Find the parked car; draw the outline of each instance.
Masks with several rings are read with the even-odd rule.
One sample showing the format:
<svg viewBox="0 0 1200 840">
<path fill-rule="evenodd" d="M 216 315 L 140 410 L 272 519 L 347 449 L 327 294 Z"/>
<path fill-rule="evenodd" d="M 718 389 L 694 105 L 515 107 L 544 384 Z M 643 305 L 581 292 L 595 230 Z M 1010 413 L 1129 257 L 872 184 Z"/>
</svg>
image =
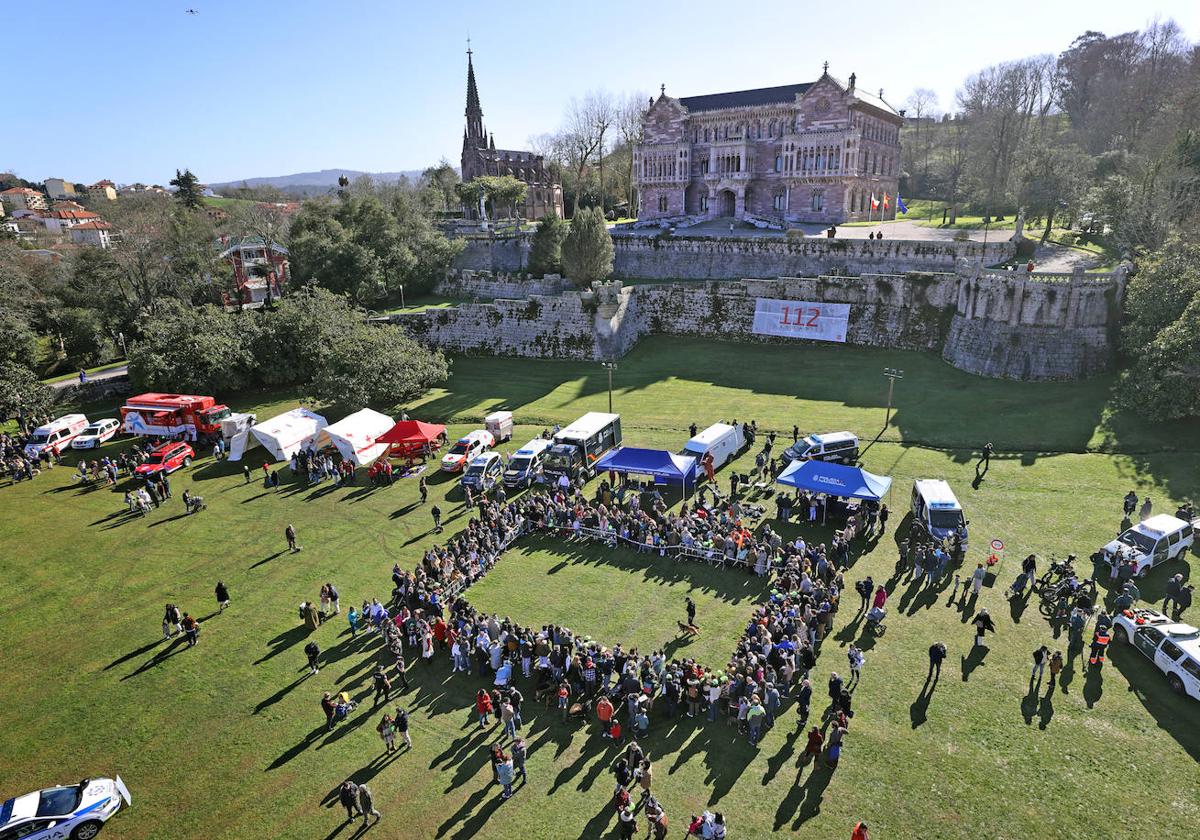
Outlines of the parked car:
<svg viewBox="0 0 1200 840">
<path fill-rule="evenodd" d="M 1151 609 L 1135 609 L 1118 613 L 1114 619 L 1114 642 L 1130 644 L 1152 661 L 1159 670 L 1164 673 L 1173 691 L 1200 700 L 1200 630 L 1193 626 L 1176 622 L 1163 614 Z"/>
<path fill-rule="evenodd" d="M 119 432 L 121 424 L 119 420 L 112 418 L 109 418 L 90 423 L 71 443 L 71 449 L 88 449 L 97 448 L 102 444 L 113 438 Z"/>
<path fill-rule="evenodd" d="M 468 487 L 477 492 L 487 492 L 500 480 L 504 469 L 503 460 L 499 452 L 487 451 L 475 457 L 467 467 L 460 480 L 461 486 Z"/>
<path fill-rule="evenodd" d="M 801 439 L 783 452 L 783 457 L 786 462 L 797 460 L 818 460 L 836 463 L 853 464 L 858 461 L 859 443 L 857 436 L 847 431 L 831 433 L 811 434 Z"/>
<path fill-rule="evenodd" d="M 1156 566 L 1171 559 L 1184 557 L 1194 541 L 1194 527 L 1192 523 L 1167 514 L 1158 514 L 1134 525 L 1102 548 L 1106 561 L 1111 565 L 1119 558 L 1136 560 L 1136 575 L 1143 576 Z"/>
<path fill-rule="evenodd" d="M 448 472 L 458 472 L 463 470 L 476 456 L 489 449 L 494 445 L 494 436 L 486 430 L 475 430 L 454 443 L 441 461 L 441 470 Z"/>
<path fill-rule="evenodd" d="M 73 840 L 91 840 L 96 837 L 105 823 L 120 810 L 122 804 L 131 805 L 131 798 L 127 788 L 119 775 L 114 779 L 101 778 L 85 779 L 76 785 L 52 787 L 6 800 L 0 804 L 0 837 L 4 840 L 59 840 L 66 838 Z"/>
<path fill-rule="evenodd" d="M 153 449 L 150 453 L 148 461 L 137 466 L 134 473 L 141 477 L 148 477 L 159 474 L 160 472 L 171 473 L 181 468 L 190 466 L 195 456 L 194 450 L 187 442 L 172 442 L 163 444 Z"/>
</svg>

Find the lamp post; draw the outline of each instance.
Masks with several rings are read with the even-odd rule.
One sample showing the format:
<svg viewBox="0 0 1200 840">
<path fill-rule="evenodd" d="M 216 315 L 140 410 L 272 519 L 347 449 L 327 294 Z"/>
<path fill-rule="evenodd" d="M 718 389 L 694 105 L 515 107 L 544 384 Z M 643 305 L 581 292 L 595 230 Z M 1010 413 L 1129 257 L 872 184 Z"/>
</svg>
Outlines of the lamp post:
<svg viewBox="0 0 1200 840">
<path fill-rule="evenodd" d="M 613 377 L 613 372 L 617 367 L 616 361 L 609 361 L 607 362 L 601 362 L 602 366 L 606 368 L 608 372 L 608 411 L 611 415 L 613 408 L 612 399 Z"/>
<path fill-rule="evenodd" d="M 399 284 L 399 290 L 401 298 L 401 309 L 406 308 L 405 305 L 404 292 L 404 288 L 403 284 Z"/>
<path fill-rule="evenodd" d="M 884 427 L 885 431 L 890 422 L 890 415 L 892 407 L 893 391 L 895 380 L 903 378 L 903 370 L 891 368 L 884 368 L 883 375 L 889 380 L 887 404 Z"/>
</svg>

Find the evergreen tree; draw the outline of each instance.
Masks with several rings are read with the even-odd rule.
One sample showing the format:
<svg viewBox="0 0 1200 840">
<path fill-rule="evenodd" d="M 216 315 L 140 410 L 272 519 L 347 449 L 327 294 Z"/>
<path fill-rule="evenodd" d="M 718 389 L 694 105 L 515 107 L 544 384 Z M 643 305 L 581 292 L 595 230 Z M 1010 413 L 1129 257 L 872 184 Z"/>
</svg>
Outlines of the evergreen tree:
<svg viewBox="0 0 1200 840">
<path fill-rule="evenodd" d="M 562 273 L 562 244 L 568 233 L 569 225 L 555 214 L 551 213 L 540 218 L 531 242 L 529 257 L 529 272 L 535 276 L 542 276 Z"/>
<path fill-rule="evenodd" d="M 182 172 L 176 169 L 176 177 L 169 182 L 171 186 L 176 187 L 177 191 L 175 196 L 182 206 L 189 209 L 199 208 L 202 204 L 201 190 L 198 179 L 190 170 L 185 168 Z"/>
<path fill-rule="evenodd" d="M 607 230 L 601 208 L 594 207 L 581 210 L 571 220 L 569 232 L 562 245 L 562 265 L 567 277 L 580 287 L 588 288 L 592 282 L 605 279 L 612 272 L 614 252 L 612 240 Z"/>
</svg>

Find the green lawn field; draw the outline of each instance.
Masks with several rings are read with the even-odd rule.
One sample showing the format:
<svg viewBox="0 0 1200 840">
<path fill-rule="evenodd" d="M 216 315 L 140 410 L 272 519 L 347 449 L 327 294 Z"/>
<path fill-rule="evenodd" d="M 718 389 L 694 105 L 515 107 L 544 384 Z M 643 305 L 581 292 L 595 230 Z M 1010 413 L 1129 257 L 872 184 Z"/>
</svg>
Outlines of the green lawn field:
<svg viewBox="0 0 1200 840">
<path fill-rule="evenodd" d="M 692 812 L 723 810 L 733 837 L 844 837 L 861 817 L 880 838 L 1190 836 L 1200 820 L 1200 704 L 1173 696 L 1161 676 L 1138 652 L 1117 648 L 1103 671 L 1086 674 L 1075 659 L 1057 690 L 1029 692 L 1030 652 L 1042 642 L 1065 650 L 1033 604 L 1010 606 L 1001 596 L 1025 553 L 1087 555 L 1116 531 L 1127 490 L 1150 495 L 1158 511 L 1200 495 L 1200 424 L 1151 424 L 1109 409 L 1110 380 L 1033 384 L 978 379 L 921 354 L 843 347 L 815 348 L 654 339 L 619 362 L 613 398 L 628 444 L 678 449 L 690 423 L 753 419 L 782 433 L 850 429 L 864 438 L 864 466 L 895 478 L 889 505 L 900 523 L 914 477 L 946 477 L 972 520 L 972 566 L 991 537 L 1009 546 L 995 581 L 974 605 L 949 601 L 949 589 L 922 592 L 894 576 L 894 535 L 855 548 L 851 578 L 870 575 L 892 588 L 888 633 L 875 640 L 844 610 L 813 674 L 818 694 L 855 639 L 868 651 L 843 760 L 835 772 L 798 765 L 803 746 L 791 707 L 755 750 L 726 725 L 654 718 L 646 744 L 656 765 L 655 787 L 678 837 Z M 529 783 L 503 803 L 485 761 L 492 733 L 479 731 L 469 711 L 478 678 L 452 673 L 446 658 L 413 669 L 413 688 L 400 699 L 412 714 L 415 748 L 384 759 L 369 695 L 372 664 L 386 661 L 375 637 L 352 638 L 340 616 L 310 634 L 326 652 L 320 674 L 307 677 L 296 605 L 331 580 L 347 604 L 389 594 L 392 563 L 412 568 L 435 539 L 412 478 L 385 489 L 285 486 L 273 493 L 205 456 L 173 477 L 174 500 L 142 519 L 123 516 L 120 493 L 76 487 L 66 467 L 17 485 L 0 484 L 0 548 L 8 594 L 1 608 L 0 796 L 93 775 L 121 773 L 135 802 L 104 831 L 109 840 L 176 838 L 350 838 L 332 795 L 343 778 L 369 781 L 384 819 L 371 837 L 615 837 L 609 768 L 617 749 L 593 733 L 528 703 Z M 475 605 L 530 623 L 560 622 L 603 641 L 661 647 L 720 666 L 762 590 L 746 574 L 544 537 L 529 537 L 467 594 Z M 607 372 L 597 364 L 456 357 L 448 384 L 406 408 L 413 417 L 448 422 L 454 435 L 469 430 L 491 409 L 510 408 L 521 425 L 507 452 L 546 426 L 607 406 Z M 194 650 L 160 641 L 160 617 L 167 600 L 203 619 L 200 643 Z M 326 734 L 318 701 L 325 690 L 348 690 L 367 701 L 346 723 Z M 427 472 L 450 534 L 465 524 L 461 495 L 453 480 Z M 970 612 L 983 605 L 997 617 L 998 631 L 985 658 L 970 655 Z M 263 418 L 297 404 L 294 393 L 220 395 Z M 702 637 L 682 644 L 674 624 L 687 591 L 699 596 Z M 933 694 L 922 692 L 929 643 L 944 640 L 951 654 Z M 1151 574 L 1142 593 L 1159 599 L 1168 574 L 1198 575 L 1196 554 Z M 904 368 L 890 424 L 884 430 L 885 366 Z M 989 439 L 999 450 L 982 482 L 973 482 L 976 450 Z M 209 509 L 187 518 L 177 497 L 185 488 L 204 497 Z M 212 589 L 218 578 L 231 588 L 232 607 L 218 614 Z M 286 554 L 282 529 L 293 523 L 304 550 Z M 111 415 L 111 404 L 83 406 L 92 419 Z"/>
</svg>

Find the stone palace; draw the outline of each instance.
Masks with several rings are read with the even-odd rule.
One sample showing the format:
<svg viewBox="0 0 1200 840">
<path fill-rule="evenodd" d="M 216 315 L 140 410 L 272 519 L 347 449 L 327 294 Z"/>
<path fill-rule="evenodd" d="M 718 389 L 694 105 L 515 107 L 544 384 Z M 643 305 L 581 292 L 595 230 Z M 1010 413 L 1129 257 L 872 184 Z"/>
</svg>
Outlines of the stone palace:
<svg viewBox="0 0 1200 840">
<path fill-rule="evenodd" d="M 665 222 L 726 217 L 781 229 L 795 222 L 839 223 L 844 221 L 894 218 L 901 159 L 900 133 L 903 117 L 883 97 L 858 89 L 854 73 L 845 84 L 828 74 L 828 65 L 815 82 L 679 98 L 660 93 L 645 112 L 643 141 L 635 148 L 635 173 L 640 196 L 639 220 Z M 871 209 L 872 195 L 880 205 Z"/>
</svg>

